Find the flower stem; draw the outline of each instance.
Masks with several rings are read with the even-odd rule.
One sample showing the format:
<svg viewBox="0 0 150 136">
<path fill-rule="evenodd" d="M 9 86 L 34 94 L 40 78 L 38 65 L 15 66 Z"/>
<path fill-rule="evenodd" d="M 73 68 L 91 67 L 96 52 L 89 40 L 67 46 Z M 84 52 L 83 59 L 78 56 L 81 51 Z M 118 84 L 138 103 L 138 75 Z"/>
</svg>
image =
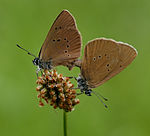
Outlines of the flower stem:
<svg viewBox="0 0 150 136">
<path fill-rule="evenodd" d="M 67 136 L 67 114 L 64 110 L 63 117 L 63 124 L 64 126 L 63 125 L 64 129 L 64 136 Z"/>
</svg>

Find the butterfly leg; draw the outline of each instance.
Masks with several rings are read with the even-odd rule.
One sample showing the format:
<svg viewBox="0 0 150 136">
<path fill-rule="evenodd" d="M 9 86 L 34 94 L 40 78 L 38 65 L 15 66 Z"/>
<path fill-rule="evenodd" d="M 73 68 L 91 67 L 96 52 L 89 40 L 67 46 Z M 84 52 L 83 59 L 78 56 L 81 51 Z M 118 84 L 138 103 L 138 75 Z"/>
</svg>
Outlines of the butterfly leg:
<svg viewBox="0 0 150 136">
<path fill-rule="evenodd" d="M 84 93 L 82 92 L 78 93 L 76 93 L 76 95 L 80 95 Z M 72 89 L 76 89 L 74 90 L 79 89 L 81 88 L 78 87 L 74 88 L 70 88 Z"/>
<path fill-rule="evenodd" d="M 37 79 L 38 77 L 38 72 L 42 70 L 38 67 L 36 71 Z"/>
<path fill-rule="evenodd" d="M 67 77 L 71 79 L 74 78 L 77 82 L 77 78 L 75 77 Z"/>
<path fill-rule="evenodd" d="M 78 87 L 74 88 L 71 89 L 81 89 Z"/>
</svg>

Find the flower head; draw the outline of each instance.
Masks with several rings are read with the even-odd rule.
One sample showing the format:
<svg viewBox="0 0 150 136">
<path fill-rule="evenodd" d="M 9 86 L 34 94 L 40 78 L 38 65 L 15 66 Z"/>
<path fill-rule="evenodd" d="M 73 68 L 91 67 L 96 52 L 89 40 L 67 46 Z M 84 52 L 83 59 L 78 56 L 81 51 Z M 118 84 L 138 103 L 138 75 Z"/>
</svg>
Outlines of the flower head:
<svg viewBox="0 0 150 136">
<path fill-rule="evenodd" d="M 62 74 L 57 74 L 56 70 L 49 71 L 45 69 L 41 77 L 38 77 L 38 80 L 35 82 L 39 85 L 36 88 L 37 91 L 39 92 L 38 97 L 40 100 L 39 99 L 39 104 L 40 106 L 44 106 L 44 102 L 43 104 L 42 100 L 45 100 L 46 103 L 52 105 L 54 109 L 58 108 L 63 109 L 67 112 L 71 111 L 73 110 L 75 105 L 79 103 L 79 99 L 76 98 L 76 92 L 73 88 L 73 84 L 70 82 L 68 77 L 63 77 Z"/>
</svg>

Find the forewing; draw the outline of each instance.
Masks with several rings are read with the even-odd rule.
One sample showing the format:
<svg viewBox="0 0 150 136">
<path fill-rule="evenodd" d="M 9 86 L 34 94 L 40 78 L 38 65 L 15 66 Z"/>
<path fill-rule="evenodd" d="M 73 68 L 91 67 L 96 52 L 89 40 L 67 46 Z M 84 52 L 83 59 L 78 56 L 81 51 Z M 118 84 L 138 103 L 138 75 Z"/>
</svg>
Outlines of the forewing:
<svg viewBox="0 0 150 136">
<path fill-rule="evenodd" d="M 81 37 L 76 25 L 75 19 L 74 18 L 67 10 L 63 10 L 58 16 L 54 22 L 42 46 L 39 56 L 41 60 L 46 62 L 50 60 L 52 60 L 52 64 L 53 66 L 62 65 L 66 66 L 69 62 L 70 64 L 73 63 L 79 56 L 80 58 L 81 42 Z"/>
<path fill-rule="evenodd" d="M 81 69 L 81 73 L 83 76 L 87 81 L 89 85 L 89 87 L 94 88 L 102 84 L 120 72 L 130 64 L 136 56 L 137 54 L 136 50 L 131 46 L 127 44 L 108 39 L 100 38 L 102 39 L 97 39 L 92 41 L 87 44 L 85 48 L 84 55 L 82 62 Z"/>
</svg>

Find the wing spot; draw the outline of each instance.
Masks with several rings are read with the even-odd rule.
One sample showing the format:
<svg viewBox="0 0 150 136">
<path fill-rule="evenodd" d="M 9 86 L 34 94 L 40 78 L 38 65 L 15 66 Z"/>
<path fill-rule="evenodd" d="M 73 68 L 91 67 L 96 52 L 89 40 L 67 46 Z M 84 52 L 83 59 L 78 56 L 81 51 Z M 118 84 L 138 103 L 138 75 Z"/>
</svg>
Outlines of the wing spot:
<svg viewBox="0 0 150 136">
<path fill-rule="evenodd" d="M 107 54 L 104 55 L 107 56 Z"/>
<path fill-rule="evenodd" d="M 110 71 L 109 68 L 108 71 Z"/>
<path fill-rule="evenodd" d="M 69 45 L 67 45 L 67 48 L 69 48 Z"/>
<path fill-rule="evenodd" d="M 57 27 L 55 27 L 55 30 L 57 30 Z"/>
<path fill-rule="evenodd" d="M 68 39 L 67 42 L 69 42 Z"/>
<path fill-rule="evenodd" d="M 70 57 L 70 54 L 68 54 L 68 57 Z"/>
<path fill-rule="evenodd" d="M 66 38 L 63 39 L 66 40 Z"/>
<path fill-rule="evenodd" d="M 94 57 L 93 60 L 96 61 L 96 57 Z"/>
<path fill-rule="evenodd" d="M 98 56 L 99 60 L 101 57 L 102 56 Z"/>
<path fill-rule="evenodd" d="M 54 38 L 53 41 L 54 42 L 55 42 Z"/>
<path fill-rule="evenodd" d="M 63 51 L 66 53 L 68 53 L 68 50 Z"/>
<path fill-rule="evenodd" d="M 110 64 L 107 64 L 107 68 L 109 65 Z"/>
<path fill-rule="evenodd" d="M 119 66 L 122 67 L 122 65 Z"/>
<path fill-rule="evenodd" d="M 63 28 L 61 27 L 60 25 L 59 29 Z"/>
<path fill-rule="evenodd" d="M 56 40 L 59 42 L 60 40 L 61 39 Z"/>
</svg>

